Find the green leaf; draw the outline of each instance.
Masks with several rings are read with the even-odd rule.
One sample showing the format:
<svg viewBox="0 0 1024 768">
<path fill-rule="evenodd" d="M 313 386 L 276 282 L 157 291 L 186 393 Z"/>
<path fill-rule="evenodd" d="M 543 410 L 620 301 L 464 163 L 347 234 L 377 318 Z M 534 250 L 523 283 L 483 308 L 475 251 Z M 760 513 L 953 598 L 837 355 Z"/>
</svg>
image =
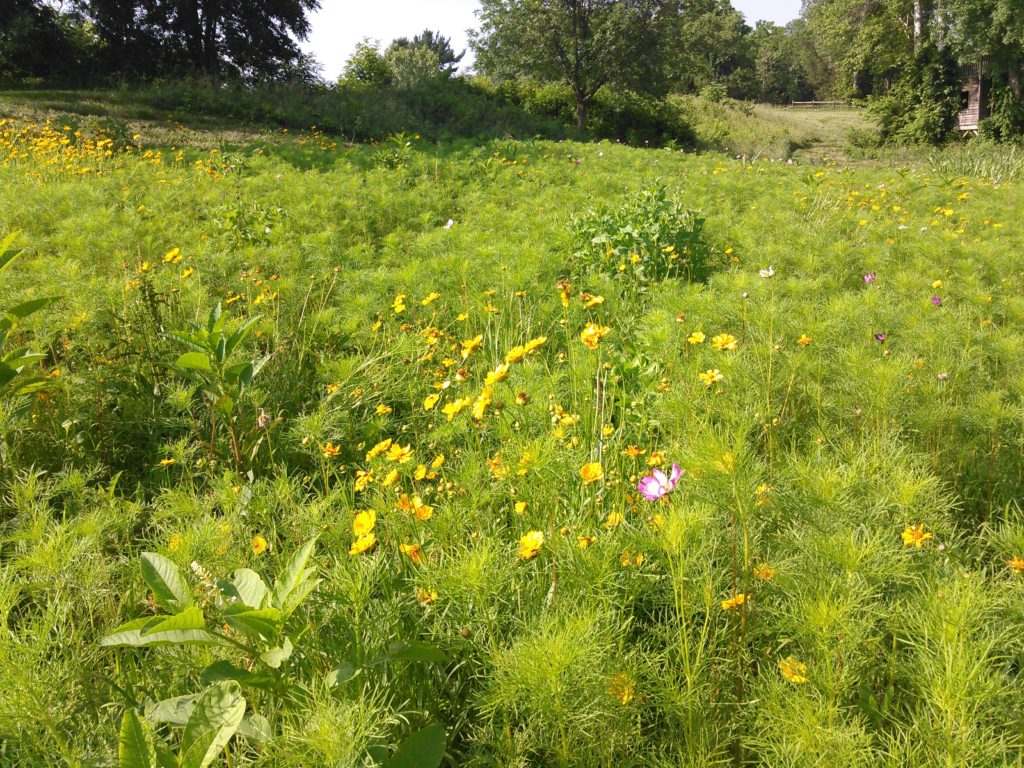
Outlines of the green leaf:
<svg viewBox="0 0 1024 768">
<path fill-rule="evenodd" d="M 259 321 L 260 317 L 258 315 L 250 318 L 239 327 L 227 340 L 225 354 L 229 357 L 241 342 L 248 334 L 253 325 Z"/>
<path fill-rule="evenodd" d="M 167 336 L 176 340 L 185 346 L 197 352 L 207 353 L 208 349 L 202 339 L 182 331 L 171 331 L 166 333 Z"/>
<path fill-rule="evenodd" d="M 446 737 L 443 727 L 437 724 L 433 724 L 418 731 L 403 741 L 394 755 L 385 764 L 384 768 L 438 768 L 443 760 L 446 747 Z"/>
<path fill-rule="evenodd" d="M 153 617 L 144 617 L 124 624 L 99 640 L 99 645 L 103 647 L 126 646 L 134 647 L 172 645 L 219 645 L 226 644 L 224 640 L 215 636 L 204 630 L 177 630 L 156 632 L 143 635 L 144 630 L 154 621 Z"/>
<path fill-rule="evenodd" d="M 274 678 L 269 674 L 249 671 L 235 666 L 226 660 L 219 660 L 206 667 L 201 674 L 201 678 L 204 683 L 209 684 L 226 680 L 234 680 L 245 686 L 269 690 L 273 688 L 275 683 Z"/>
<path fill-rule="evenodd" d="M 264 607 L 264 601 L 269 593 L 269 589 L 261 577 L 255 572 L 250 569 L 243 568 L 234 571 L 230 582 L 220 582 L 222 591 L 226 596 L 234 597 L 250 608 L 259 608 Z"/>
<path fill-rule="evenodd" d="M 405 643 L 400 642 L 389 644 L 387 658 L 391 660 L 401 660 L 419 662 L 444 663 L 448 661 L 447 655 L 435 646 L 419 641 L 413 641 Z"/>
<path fill-rule="evenodd" d="M 281 646 L 276 648 L 269 649 L 260 655 L 261 660 L 270 667 L 274 669 L 280 668 L 281 664 L 290 657 L 293 649 L 290 639 L 286 635 Z"/>
<path fill-rule="evenodd" d="M 254 372 L 254 368 L 252 362 L 246 362 L 231 366 L 225 370 L 223 375 L 226 382 L 233 383 L 239 383 L 242 387 L 246 386 L 251 382 Z"/>
<path fill-rule="evenodd" d="M 167 558 L 156 553 L 143 552 L 140 558 L 140 562 L 143 578 L 152 590 L 155 602 L 161 608 L 175 613 L 193 604 L 192 596 L 188 585 L 177 566 Z"/>
<path fill-rule="evenodd" d="M 198 699 L 185 727 L 179 759 L 180 768 L 207 768 L 219 755 L 240 725 L 245 713 L 246 701 L 237 682 L 226 681 L 212 686 Z"/>
<path fill-rule="evenodd" d="M 59 300 L 61 297 L 54 296 L 49 297 L 33 299 L 18 305 L 10 309 L 5 312 L 5 317 L 9 319 L 13 318 L 12 324 L 24 319 L 35 312 Z"/>
<path fill-rule="evenodd" d="M 316 541 L 315 537 L 293 554 L 275 582 L 272 597 L 272 604 L 282 610 L 286 619 L 298 604 L 288 599 L 304 580 L 308 579 L 309 575 L 305 567 L 313 551 Z M 286 610 L 286 606 L 290 606 L 290 610 Z"/>
<path fill-rule="evenodd" d="M 254 714 L 248 714 L 243 719 L 235 735 L 255 744 L 260 744 L 270 741 L 273 737 L 273 732 L 270 723 L 265 716 Z"/>
<path fill-rule="evenodd" d="M 213 335 L 223 323 L 222 316 L 222 308 L 219 301 L 209 314 L 207 325 L 207 332 L 209 335 Z"/>
<path fill-rule="evenodd" d="M 130 709 L 125 712 L 122 718 L 118 746 L 118 768 L 155 768 L 156 757 L 152 739 L 149 730 L 134 710 Z"/>
<path fill-rule="evenodd" d="M 359 671 L 352 662 L 344 662 L 338 667 L 328 673 L 324 679 L 325 684 L 330 688 L 344 683 L 356 676 Z"/>
<path fill-rule="evenodd" d="M 0 241 L 0 273 L 7 269 L 12 262 L 23 252 L 19 250 L 15 251 L 10 251 L 10 247 L 14 241 L 20 234 L 20 230 L 16 230 Z"/>
<path fill-rule="evenodd" d="M 262 638 L 269 641 L 274 641 L 279 635 L 283 625 L 283 619 L 280 610 L 274 607 L 269 607 L 261 609 L 249 609 L 245 606 L 231 605 L 224 612 L 224 619 L 228 625 L 254 639 Z"/>
<path fill-rule="evenodd" d="M 154 723 L 166 723 L 177 726 L 185 726 L 195 706 L 196 702 L 203 694 L 199 693 L 169 698 L 156 703 L 150 702 L 147 706 L 144 714 L 147 721 Z"/>
<path fill-rule="evenodd" d="M 192 630 L 205 629 L 205 618 L 201 609 L 193 606 L 186 609 L 182 612 L 169 617 L 158 616 L 148 622 L 146 626 L 142 628 L 140 635 L 144 638 L 154 634 L 170 632 L 176 630 Z"/>
<path fill-rule="evenodd" d="M 205 353 L 197 352 L 188 352 L 181 355 L 177 360 L 175 364 L 176 367 L 188 370 L 200 370 L 210 372 L 212 370 L 209 358 Z"/>
</svg>

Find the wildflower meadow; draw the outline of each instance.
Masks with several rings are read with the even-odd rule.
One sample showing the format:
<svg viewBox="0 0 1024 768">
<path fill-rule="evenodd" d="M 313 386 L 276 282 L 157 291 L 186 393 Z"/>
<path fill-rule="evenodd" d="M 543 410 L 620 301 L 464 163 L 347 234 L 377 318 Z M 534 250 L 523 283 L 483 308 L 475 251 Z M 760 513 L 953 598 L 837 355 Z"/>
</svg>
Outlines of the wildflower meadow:
<svg viewBox="0 0 1024 768">
<path fill-rule="evenodd" d="M 385 767 L 1012 766 L 1024 764 L 1024 376 L 1024 195 L 1018 167 L 967 163 L 962 152 L 909 161 L 811 162 L 540 139 L 431 142 L 412 131 L 356 145 L 316 129 L 198 129 L 166 119 L 127 123 L 69 114 L 0 112 L 0 714 L 0 764 L 12 766 L 290 766 Z"/>
</svg>

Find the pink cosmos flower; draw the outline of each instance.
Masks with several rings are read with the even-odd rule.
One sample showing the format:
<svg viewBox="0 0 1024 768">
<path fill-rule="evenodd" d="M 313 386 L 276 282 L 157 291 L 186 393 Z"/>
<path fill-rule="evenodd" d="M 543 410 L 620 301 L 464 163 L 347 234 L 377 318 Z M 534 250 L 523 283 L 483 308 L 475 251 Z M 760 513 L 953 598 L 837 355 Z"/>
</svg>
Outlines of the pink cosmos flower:
<svg viewBox="0 0 1024 768">
<path fill-rule="evenodd" d="M 670 475 L 659 469 L 655 469 L 652 475 L 643 477 L 638 484 L 638 490 L 648 501 L 655 501 L 665 496 L 673 490 L 685 472 L 678 464 L 673 464 Z"/>
</svg>

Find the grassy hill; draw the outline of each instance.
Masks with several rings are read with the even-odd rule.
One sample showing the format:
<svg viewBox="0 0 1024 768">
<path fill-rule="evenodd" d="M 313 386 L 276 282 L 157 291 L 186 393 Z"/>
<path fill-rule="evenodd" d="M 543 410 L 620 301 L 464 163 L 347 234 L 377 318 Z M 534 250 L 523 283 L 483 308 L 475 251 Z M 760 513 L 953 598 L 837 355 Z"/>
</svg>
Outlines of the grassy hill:
<svg viewBox="0 0 1024 768">
<path fill-rule="evenodd" d="M 731 146 L 729 155 L 543 139 L 430 142 L 411 133 L 368 145 L 306 129 L 166 120 L 166 113 L 122 112 L 90 96 L 26 97 L 0 97 L 0 238 L 14 232 L 0 293 L 9 328 L 0 404 L 0 756 L 14 766 L 114 765 L 119 743 L 187 746 L 197 738 L 192 716 L 232 741 L 215 763 L 234 766 L 425 765 L 442 726 L 446 766 L 1002 766 L 1021 762 L 1024 560 L 1021 358 L 1024 354 L 1024 237 L 1016 155 L 954 152 L 899 167 L 889 158 L 852 164 Z M 828 145 L 844 132 L 826 115 L 754 109 L 728 138 L 771 122 L 773 141 Z M 401 763 L 392 753 L 401 744 L 421 762 Z"/>
</svg>

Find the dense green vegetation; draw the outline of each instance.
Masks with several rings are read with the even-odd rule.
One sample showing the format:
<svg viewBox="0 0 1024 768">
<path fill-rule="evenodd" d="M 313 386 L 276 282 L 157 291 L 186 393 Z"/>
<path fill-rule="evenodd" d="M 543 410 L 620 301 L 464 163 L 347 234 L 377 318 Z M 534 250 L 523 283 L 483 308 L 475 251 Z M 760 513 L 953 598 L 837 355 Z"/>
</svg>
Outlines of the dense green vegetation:
<svg viewBox="0 0 1024 768">
<path fill-rule="evenodd" d="M 538 138 L 432 142 L 411 132 L 373 144 L 345 144 L 319 131 L 245 126 L 192 127 L 156 110 L 152 92 L 109 102 L 94 94 L 53 93 L 0 100 L 0 306 L 5 308 L 0 425 L 0 751 L 5 765 L 309 765 L 596 766 L 1008 766 L 1022 761 L 1024 543 L 1021 360 L 1024 349 L 1021 158 L 980 144 L 899 167 L 883 161 L 789 163 L 752 137 L 763 126 L 808 142 L 840 140 L 823 118 L 759 110 L 693 120 L 698 141 L 716 125 L 722 142 L 750 141 L 750 151 L 703 154 Z"/>
</svg>

